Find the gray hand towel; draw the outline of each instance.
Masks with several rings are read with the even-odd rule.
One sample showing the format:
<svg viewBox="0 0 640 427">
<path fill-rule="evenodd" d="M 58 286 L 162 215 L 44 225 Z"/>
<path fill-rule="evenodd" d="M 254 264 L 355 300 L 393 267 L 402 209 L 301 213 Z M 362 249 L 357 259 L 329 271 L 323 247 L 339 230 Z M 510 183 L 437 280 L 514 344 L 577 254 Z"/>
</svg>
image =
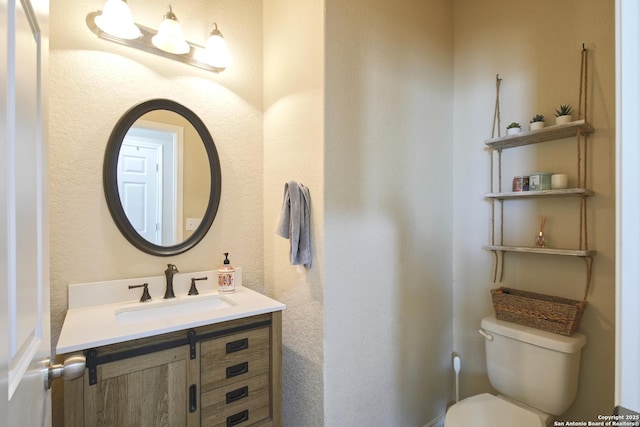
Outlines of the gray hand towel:
<svg viewBox="0 0 640 427">
<path fill-rule="evenodd" d="M 310 194 L 308 188 L 294 181 L 291 181 L 285 184 L 284 191 L 284 196 L 280 221 L 276 231 L 279 236 L 290 239 L 290 261 L 292 265 L 303 265 L 307 268 L 311 267 L 312 258 L 311 249 L 310 226 Z"/>
</svg>

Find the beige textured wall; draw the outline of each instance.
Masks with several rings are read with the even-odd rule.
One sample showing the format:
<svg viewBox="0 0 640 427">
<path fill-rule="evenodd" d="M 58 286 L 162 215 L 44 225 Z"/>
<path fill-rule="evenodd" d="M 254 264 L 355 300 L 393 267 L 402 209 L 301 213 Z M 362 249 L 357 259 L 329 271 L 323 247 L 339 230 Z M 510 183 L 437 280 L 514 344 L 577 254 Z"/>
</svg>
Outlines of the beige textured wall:
<svg viewBox="0 0 640 427">
<path fill-rule="evenodd" d="M 264 206 L 265 284 L 267 291 L 288 305 L 283 315 L 283 413 L 285 426 L 324 426 L 323 378 L 324 277 L 324 206 L 325 188 L 323 167 L 324 163 L 324 17 L 322 0 L 264 0 Z M 313 264 L 310 269 L 289 265 L 289 242 L 275 234 L 282 204 L 284 183 L 292 180 L 303 183 L 310 190 Z"/>
<path fill-rule="evenodd" d="M 223 262 L 223 252 L 229 252 L 234 265 L 243 267 L 244 285 L 263 291 L 262 194 L 262 2 L 258 0 L 192 0 L 173 7 L 184 27 L 187 39 L 202 45 L 214 19 L 227 39 L 234 63 L 224 72 L 218 75 L 99 39 L 85 26 L 85 15 L 104 6 L 104 1 L 78 2 L 52 0 L 50 22 L 51 48 L 50 75 L 50 207 L 52 346 L 56 344 L 67 307 L 67 285 L 74 283 L 162 274 L 166 263 L 174 263 L 184 272 L 216 268 Z M 166 258 L 147 255 L 134 248 L 121 236 L 109 214 L 102 189 L 102 163 L 108 136 L 121 115 L 133 105 L 152 98 L 169 98 L 190 108 L 205 122 L 216 144 L 222 167 L 222 194 L 220 208 L 212 228 L 200 244 L 185 254 Z M 156 28 L 167 5 L 151 1 L 134 1 L 131 6 L 137 22 Z"/>
<path fill-rule="evenodd" d="M 589 244 L 597 253 L 593 267 L 592 289 L 588 297 L 589 304 L 581 328 L 588 340 L 583 356 L 577 400 L 564 418 L 568 420 L 587 420 L 612 411 L 614 375 L 614 262 L 615 258 L 614 175 L 615 78 L 614 67 L 614 3 L 600 0 L 539 1 L 533 9 L 530 3 L 505 0 L 456 0 L 454 13 L 455 45 L 454 210 L 454 350 L 462 354 L 461 397 L 490 390 L 486 376 L 483 341 L 477 330 L 481 318 L 493 312 L 490 297 L 492 255 L 480 248 L 489 242 L 490 206 L 481 196 L 489 190 L 489 157 L 482 144 L 491 134 L 495 96 L 495 76 L 502 76 L 501 105 L 503 127 L 514 120 L 526 124 L 535 113 L 544 113 L 548 124 L 553 124 L 553 110 L 561 104 L 578 104 L 581 43 L 589 49 L 589 119 L 597 130 L 589 144 L 589 186 L 597 193 L 589 202 Z M 579 259 L 519 254 L 506 254 L 504 285 L 576 299 L 582 298 L 586 281 L 585 263 Z M 556 247 L 575 247 L 578 243 L 578 201 L 574 200 L 508 201 L 505 206 L 505 229 L 510 243 L 531 246 L 538 229 L 538 214 L 548 216 L 546 229 L 550 244 Z M 563 143 L 547 144 L 505 151 L 503 155 L 505 183 L 510 186 L 511 177 L 537 171 L 565 172 L 574 183 L 577 175 L 575 142 L 572 138 Z"/>
<path fill-rule="evenodd" d="M 325 421 L 327 426 L 421 426 L 441 415 L 452 398 L 451 354 L 452 344 L 452 247 L 451 232 L 452 148 L 453 52 L 452 5 L 447 0 L 412 1 L 326 0 L 325 219 L 325 298 L 324 302 L 325 384 Z"/>
</svg>

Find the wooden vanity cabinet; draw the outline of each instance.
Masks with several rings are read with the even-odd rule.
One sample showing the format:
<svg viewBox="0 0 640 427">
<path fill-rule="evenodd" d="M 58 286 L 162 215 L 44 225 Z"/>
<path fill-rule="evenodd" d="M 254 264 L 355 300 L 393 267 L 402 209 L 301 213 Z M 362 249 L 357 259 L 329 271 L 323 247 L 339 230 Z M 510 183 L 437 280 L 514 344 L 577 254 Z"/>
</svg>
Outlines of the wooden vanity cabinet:
<svg viewBox="0 0 640 427">
<path fill-rule="evenodd" d="M 83 378 L 65 383 L 65 426 L 158 426 L 177 427 L 181 426 L 234 427 L 281 427 L 281 311 L 111 345 L 85 351 L 88 365 Z M 96 361 L 95 372 L 91 373 L 91 360 Z"/>
</svg>

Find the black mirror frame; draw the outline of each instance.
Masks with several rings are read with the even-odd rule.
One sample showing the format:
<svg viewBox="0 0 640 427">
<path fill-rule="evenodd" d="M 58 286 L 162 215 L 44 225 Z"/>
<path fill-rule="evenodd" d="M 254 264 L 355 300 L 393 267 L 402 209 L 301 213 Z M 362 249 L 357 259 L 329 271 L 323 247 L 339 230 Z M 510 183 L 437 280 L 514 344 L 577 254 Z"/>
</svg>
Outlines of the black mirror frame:
<svg viewBox="0 0 640 427">
<path fill-rule="evenodd" d="M 108 207 L 111 215 L 116 225 L 125 238 L 136 248 L 148 254 L 159 256 L 170 256 L 182 253 L 190 249 L 202 240 L 212 225 L 218 209 L 221 195 L 221 171 L 219 157 L 213 139 L 202 120 L 193 112 L 182 105 L 167 99 L 153 99 L 134 106 L 125 113 L 116 124 L 109 138 L 105 152 L 103 171 L 103 186 Z M 181 243 L 170 246 L 161 246 L 148 241 L 139 235 L 126 216 L 119 195 L 117 180 L 117 166 L 120 148 L 124 138 L 132 125 L 145 114 L 156 110 L 169 110 L 182 116 L 193 125 L 203 142 L 208 156 L 211 179 L 210 193 L 206 211 L 201 223 L 194 233 Z"/>
</svg>

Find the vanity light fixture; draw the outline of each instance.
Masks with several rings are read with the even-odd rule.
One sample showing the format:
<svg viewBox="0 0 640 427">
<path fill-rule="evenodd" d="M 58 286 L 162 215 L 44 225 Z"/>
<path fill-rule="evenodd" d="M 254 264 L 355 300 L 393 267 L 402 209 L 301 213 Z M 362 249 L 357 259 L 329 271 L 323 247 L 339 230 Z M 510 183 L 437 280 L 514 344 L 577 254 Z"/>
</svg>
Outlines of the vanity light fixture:
<svg viewBox="0 0 640 427">
<path fill-rule="evenodd" d="M 214 28 L 211 32 L 205 46 L 206 59 L 205 60 L 215 67 L 225 68 L 230 64 L 230 59 L 227 46 L 222 34 L 219 30 L 216 23 L 214 23 Z"/>
<path fill-rule="evenodd" d="M 172 10 L 171 5 L 169 5 L 169 10 L 165 15 L 159 27 L 156 35 L 152 37 L 152 43 L 159 49 L 172 54 L 184 54 L 190 52 L 190 47 L 186 41 L 181 27 L 176 16 Z"/>
<path fill-rule="evenodd" d="M 215 72 L 222 72 L 230 63 L 230 58 L 225 40 L 215 24 L 206 43 L 206 47 L 189 42 L 185 39 L 180 25 L 170 5 L 157 31 L 134 22 L 132 15 L 126 0 L 106 0 L 103 12 L 99 10 L 88 14 L 86 18 L 86 23 L 89 29 L 100 38 L 116 43 L 135 48 L 151 53 L 188 64 L 199 68 Z"/>
<path fill-rule="evenodd" d="M 126 0 L 106 0 L 103 13 L 95 18 L 95 24 L 103 31 L 115 37 L 129 40 L 138 38 L 142 35 L 138 27 L 135 25 L 131 11 Z"/>
</svg>

